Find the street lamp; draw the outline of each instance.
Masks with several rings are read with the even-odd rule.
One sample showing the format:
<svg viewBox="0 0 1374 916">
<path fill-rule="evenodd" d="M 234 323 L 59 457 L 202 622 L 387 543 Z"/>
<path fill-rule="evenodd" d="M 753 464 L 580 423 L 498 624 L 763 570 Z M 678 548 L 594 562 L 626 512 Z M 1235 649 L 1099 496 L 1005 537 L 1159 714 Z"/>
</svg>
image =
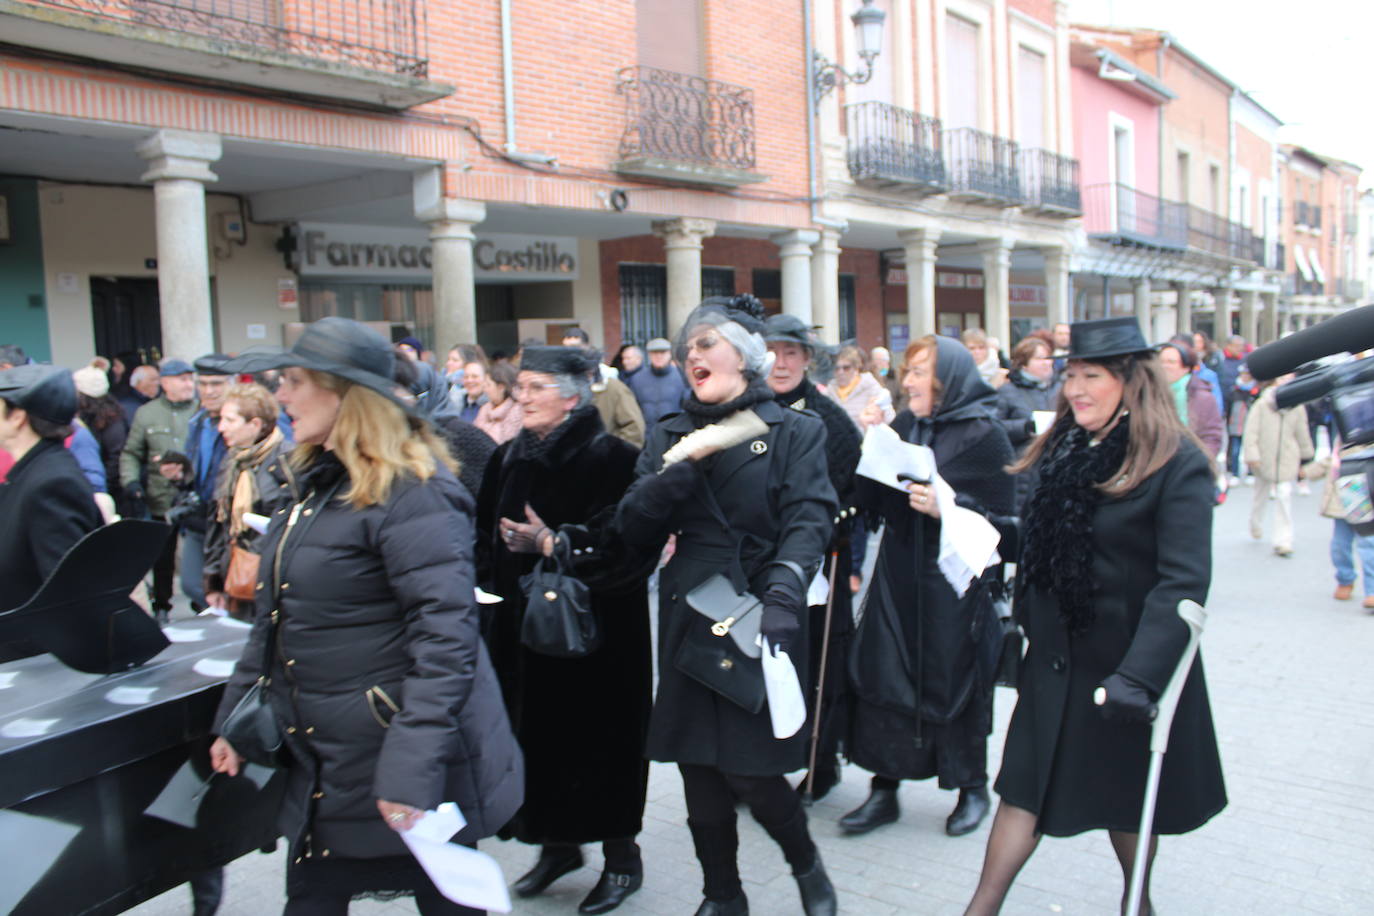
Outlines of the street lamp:
<svg viewBox="0 0 1374 916">
<path fill-rule="evenodd" d="M 838 85 L 849 83 L 864 84 L 872 78 L 874 61 L 881 51 L 883 25 L 886 17 L 885 12 L 873 6 L 874 0 L 862 0 L 862 6 L 850 17 L 855 29 L 859 56 L 866 63 L 863 72 L 852 73 L 845 71 L 839 64 L 832 62 L 819 51 L 813 51 L 813 105 L 818 108 L 821 99 Z"/>
</svg>

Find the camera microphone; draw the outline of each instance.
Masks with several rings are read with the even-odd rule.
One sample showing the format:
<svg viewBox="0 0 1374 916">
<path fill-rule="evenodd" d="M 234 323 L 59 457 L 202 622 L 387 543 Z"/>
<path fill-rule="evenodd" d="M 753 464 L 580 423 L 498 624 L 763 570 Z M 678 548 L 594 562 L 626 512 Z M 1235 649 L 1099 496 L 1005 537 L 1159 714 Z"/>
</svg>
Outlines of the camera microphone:
<svg viewBox="0 0 1374 916">
<path fill-rule="evenodd" d="M 1336 353 L 1356 353 L 1374 347 L 1374 304 L 1354 309 L 1261 347 L 1252 352 L 1245 361 L 1250 374 L 1260 380 L 1268 380 L 1292 371 L 1305 363 Z"/>
</svg>

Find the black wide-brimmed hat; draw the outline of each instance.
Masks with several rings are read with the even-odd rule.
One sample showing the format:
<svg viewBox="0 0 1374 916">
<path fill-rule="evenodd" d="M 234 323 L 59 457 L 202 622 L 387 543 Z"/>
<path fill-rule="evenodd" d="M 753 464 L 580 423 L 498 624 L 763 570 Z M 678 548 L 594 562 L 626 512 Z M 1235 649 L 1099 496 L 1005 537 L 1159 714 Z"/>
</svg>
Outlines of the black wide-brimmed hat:
<svg viewBox="0 0 1374 916">
<path fill-rule="evenodd" d="M 521 351 L 519 370 L 575 376 L 588 376 L 597 364 L 588 351 L 580 347 L 560 346 L 526 346 Z"/>
<path fill-rule="evenodd" d="M 262 350 L 247 352 L 222 364 L 225 372 L 251 374 L 273 369 L 298 367 L 331 374 L 380 394 L 408 411 L 412 408 L 397 395 L 398 384 L 393 377 L 396 356 L 392 346 L 377 332 L 354 320 L 333 316 L 310 322 L 290 350 Z"/>
<path fill-rule="evenodd" d="M 1097 360 L 1148 351 L 1153 349 L 1145 340 L 1135 317 L 1115 317 L 1075 322 L 1070 326 L 1071 336 L 1069 351 L 1065 359 Z"/>
<path fill-rule="evenodd" d="M 811 335 L 812 327 L 795 315 L 780 313 L 768 317 L 764 324 L 764 340 L 770 343 L 776 342 L 795 343 L 805 347 L 809 351 L 814 350 L 815 343 Z"/>
</svg>

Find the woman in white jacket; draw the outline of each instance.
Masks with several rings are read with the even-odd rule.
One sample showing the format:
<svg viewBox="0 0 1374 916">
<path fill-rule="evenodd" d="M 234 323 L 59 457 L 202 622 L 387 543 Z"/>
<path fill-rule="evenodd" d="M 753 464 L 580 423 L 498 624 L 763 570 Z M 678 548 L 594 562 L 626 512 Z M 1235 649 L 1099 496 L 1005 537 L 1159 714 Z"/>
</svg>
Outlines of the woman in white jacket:
<svg viewBox="0 0 1374 916">
<path fill-rule="evenodd" d="M 1291 506 L 1293 482 L 1299 477 L 1301 465 L 1312 460 L 1314 451 L 1305 410 L 1297 407 L 1279 410 L 1275 399 L 1276 387 L 1294 377 L 1290 374 L 1275 380 L 1263 389 L 1250 409 L 1243 435 L 1243 457 L 1248 468 L 1255 477 L 1254 498 L 1250 520 L 1250 534 L 1257 540 L 1263 539 L 1263 524 L 1268 502 L 1272 500 L 1277 507 L 1273 540 L 1274 553 L 1282 557 L 1292 556 L 1292 519 Z"/>
</svg>

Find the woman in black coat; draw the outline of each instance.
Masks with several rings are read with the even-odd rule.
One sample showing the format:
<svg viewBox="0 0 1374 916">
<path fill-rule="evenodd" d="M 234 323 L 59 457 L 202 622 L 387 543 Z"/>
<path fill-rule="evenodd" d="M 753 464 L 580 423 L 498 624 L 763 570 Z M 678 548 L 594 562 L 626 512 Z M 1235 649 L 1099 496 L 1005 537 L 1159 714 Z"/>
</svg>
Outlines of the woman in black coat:
<svg viewBox="0 0 1374 916">
<path fill-rule="evenodd" d="M 861 834 L 899 818 L 898 781 L 938 776 L 941 788 L 959 790 L 959 799 L 945 826 L 952 837 L 975 830 L 988 810 L 986 740 L 991 728 L 993 674 L 990 661 L 997 628 L 991 593 L 996 567 L 975 578 L 961 597 L 938 568 L 941 516 L 930 482 L 909 484 L 907 496 L 861 476 L 856 481 L 860 506 L 882 512 L 887 527 L 850 660 L 850 675 L 855 699 L 849 754 L 853 762 L 874 773 L 869 799 L 839 821 L 846 834 Z M 903 440 L 932 448 L 938 474 L 954 490 L 961 506 L 999 517 L 1013 512 L 1013 483 L 1005 469 L 1013 455 L 1004 428 L 992 415 L 995 394 L 964 347 L 948 337 L 924 337 L 909 346 L 903 360 L 908 407 L 892 424 Z"/>
<path fill-rule="evenodd" d="M 1059 399 L 1059 385 L 1054 373 L 1054 362 L 1050 345 L 1039 337 L 1027 337 L 1019 342 L 1013 350 L 1011 360 L 1012 366 L 1006 382 L 997 389 L 996 414 L 1006 429 L 1010 442 L 1018 457 L 1026 451 L 1036 434 L 1034 413 L 1054 411 Z M 1022 473 L 1015 478 L 1017 511 L 1023 507 L 1034 487 L 1036 476 L 1032 473 Z"/>
<path fill-rule="evenodd" d="M 583 865 L 579 843 L 601 842 L 605 856 L 603 875 L 579 907 L 582 913 L 608 913 L 642 885 L 643 867 L 635 837 L 641 830 L 649 770 L 643 753 L 652 695 L 652 669 L 646 581 L 658 557 L 657 549 L 638 550 L 612 536 L 614 510 L 633 479 L 638 449 L 606 433 L 592 399 L 589 376 L 596 364 L 578 347 L 525 347 L 514 393 L 523 413 L 522 433 L 497 448 L 481 487 L 478 512 L 478 559 L 483 587 L 504 599 L 485 618 L 484 633 L 526 761 L 525 804 L 503 834 L 542 847 L 537 864 L 514 884 L 518 896 L 541 894 L 555 879 Z M 530 650 L 520 640 L 528 609 L 520 582 L 536 565 L 536 551 L 550 547 L 554 536 L 568 540 L 571 574 L 588 586 L 602 641 L 597 649 L 581 658 L 557 658 Z"/>
<path fill-rule="evenodd" d="M 349 319 L 327 318 L 310 325 L 278 365 L 286 366 L 278 396 L 293 420 L 302 501 L 277 513 L 264 539 L 257 619 L 217 714 L 215 732 L 258 678 L 283 733 L 286 787 L 277 825 L 289 842 L 286 914 L 344 914 L 354 896 L 414 894 L 423 914 L 474 912 L 442 898 L 398 834 L 443 802 L 455 802 L 468 822 L 453 841 L 468 844 L 496 832 L 520 806 L 523 784 L 522 763 L 480 633 L 474 595 L 472 505 L 439 438 L 393 398 L 393 350 L 380 335 Z M 244 761 L 222 736 L 210 748 L 214 770 L 234 774 Z"/>
<path fill-rule="evenodd" d="M 768 646 L 788 653 L 802 684 L 807 683 L 808 638 L 805 593 L 829 542 L 836 503 L 827 475 L 824 426 L 815 416 L 780 406 L 765 382 L 772 361 L 763 339 L 763 307 L 752 296 L 708 300 L 690 315 L 678 337 L 676 350 L 694 392 L 680 414 L 670 414 L 654 426 L 637 466 L 638 479 L 621 504 L 617 521 L 626 540 L 659 548 L 673 531 L 677 533 L 675 554 L 660 574 L 658 691 L 649 729 L 648 757 L 677 764 L 682 774 L 689 824 L 704 877 L 704 898 L 697 916 L 735 916 L 749 912 L 737 865 L 736 800 L 747 802 L 757 820 L 780 846 L 795 875 L 806 914 L 835 914 L 836 898 L 807 828 L 801 801 L 782 775 L 804 767 L 808 727 L 784 739 L 775 738 L 767 708 L 750 711 L 678 668 L 679 652 L 712 647 L 711 622 L 688 604 L 688 594 L 715 574 L 728 572 L 734 592 L 748 591 L 762 601 L 760 633 Z M 750 682 L 761 686 L 760 660 L 741 657 L 737 663 Z"/>
<path fill-rule="evenodd" d="M 1001 800 L 989 839 L 982 876 L 968 913 L 996 914 L 1012 882 L 1043 834 L 1066 836 L 1106 828 L 1129 887 L 1148 766 L 1153 708 L 1180 659 L 1190 633 L 1176 611 L 1181 599 L 1205 602 L 1210 580 L 1212 470 L 1195 437 L 1182 426 L 1165 378 L 1132 317 L 1075 323 L 1056 424 L 1030 450 L 1021 464 L 1040 468 L 1040 482 L 1023 519 L 1024 540 L 1016 612 L 1029 641 L 997 786 Z M 1163 765 L 1154 825 L 1157 834 L 1177 834 L 1195 829 L 1224 808 L 1226 799 L 1200 656 L 1184 684 Z M 1147 871 L 1140 913 L 1150 913 Z"/>
</svg>

